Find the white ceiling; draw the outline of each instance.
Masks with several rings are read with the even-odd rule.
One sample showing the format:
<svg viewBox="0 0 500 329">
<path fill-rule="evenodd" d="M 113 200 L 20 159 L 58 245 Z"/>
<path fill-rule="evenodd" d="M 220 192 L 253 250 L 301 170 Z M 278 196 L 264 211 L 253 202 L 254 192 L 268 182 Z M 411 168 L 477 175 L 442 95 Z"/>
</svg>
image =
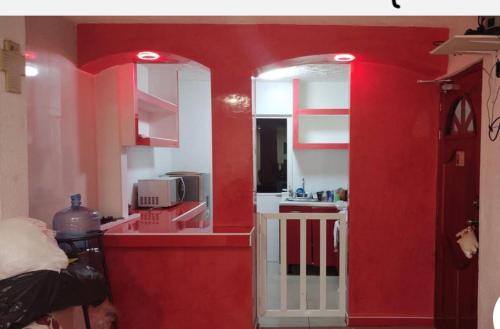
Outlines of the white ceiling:
<svg viewBox="0 0 500 329">
<path fill-rule="evenodd" d="M 470 16 L 465 17 L 461 16 L 351 16 L 146 16 L 67 16 L 67 19 L 77 24 L 86 23 L 153 23 L 176 24 L 287 24 L 322 25 L 350 25 L 373 26 L 405 26 L 428 27 L 446 27 L 451 28 L 465 25 L 471 27 L 475 27 L 476 17 Z"/>
</svg>

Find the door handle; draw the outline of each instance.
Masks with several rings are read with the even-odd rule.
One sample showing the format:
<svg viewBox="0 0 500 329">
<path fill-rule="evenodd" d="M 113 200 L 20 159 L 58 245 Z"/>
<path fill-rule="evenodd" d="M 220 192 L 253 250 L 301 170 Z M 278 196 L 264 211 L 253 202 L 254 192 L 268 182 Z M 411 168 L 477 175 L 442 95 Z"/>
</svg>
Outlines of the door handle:
<svg viewBox="0 0 500 329">
<path fill-rule="evenodd" d="M 479 220 L 475 219 L 469 219 L 471 220 L 467 220 L 467 223 L 471 226 L 479 226 Z"/>
</svg>

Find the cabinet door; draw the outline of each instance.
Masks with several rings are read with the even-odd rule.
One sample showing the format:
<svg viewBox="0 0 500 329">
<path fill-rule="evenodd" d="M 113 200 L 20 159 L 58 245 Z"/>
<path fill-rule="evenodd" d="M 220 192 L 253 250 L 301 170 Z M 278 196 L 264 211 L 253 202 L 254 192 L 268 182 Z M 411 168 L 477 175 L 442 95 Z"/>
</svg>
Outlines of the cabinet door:
<svg viewBox="0 0 500 329">
<path fill-rule="evenodd" d="M 114 66 L 102 71 L 96 75 L 95 81 L 96 125 L 97 151 L 96 157 L 97 161 L 98 189 L 98 198 L 99 210 L 104 214 L 119 217 L 128 215 L 126 191 L 126 176 L 124 170 L 126 166 L 126 155 L 122 146 L 125 140 L 130 137 L 135 142 L 134 99 L 133 92 L 126 92 L 134 88 L 133 77 L 133 64 Z"/>
<path fill-rule="evenodd" d="M 300 220 L 287 220 L 287 265 L 300 265 Z M 312 221 L 307 221 L 306 230 L 306 263 L 309 265 L 313 264 L 312 241 Z M 297 213 L 307 213 L 311 212 L 311 207 L 307 206 L 280 206 L 280 212 Z"/>
<path fill-rule="evenodd" d="M 267 258 L 268 262 L 279 262 L 279 254 L 280 250 L 279 237 L 279 220 L 267 220 Z M 279 204 L 282 198 L 281 193 L 257 193 L 256 197 L 257 199 L 257 212 L 262 213 L 275 213 L 279 212 Z"/>
<path fill-rule="evenodd" d="M 334 220 L 328 220 L 326 230 L 326 258 L 328 267 L 335 267 L 338 271 L 339 261 L 339 253 L 334 251 L 334 243 L 333 239 L 334 229 Z M 312 255 L 313 253 L 312 260 L 314 265 L 319 266 L 320 264 L 320 222 L 316 220 L 312 222 Z M 311 212 L 316 213 L 336 213 L 340 211 L 335 207 L 312 207 Z"/>
</svg>

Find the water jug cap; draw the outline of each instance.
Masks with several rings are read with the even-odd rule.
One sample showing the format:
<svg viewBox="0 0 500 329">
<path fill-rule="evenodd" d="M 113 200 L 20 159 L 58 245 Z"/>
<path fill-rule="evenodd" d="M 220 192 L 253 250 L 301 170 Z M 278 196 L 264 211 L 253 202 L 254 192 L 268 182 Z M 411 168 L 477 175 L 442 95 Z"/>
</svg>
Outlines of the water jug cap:
<svg viewBox="0 0 500 329">
<path fill-rule="evenodd" d="M 71 195 L 71 206 L 73 207 L 77 207 L 81 205 L 81 195 L 79 194 L 75 194 Z"/>
<path fill-rule="evenodd" d="M 76 200 L 80 201 L 81 199 L 81 194 L 75 194 L 71 195 L 71 201 L 78 201 Z"/>
</svg>

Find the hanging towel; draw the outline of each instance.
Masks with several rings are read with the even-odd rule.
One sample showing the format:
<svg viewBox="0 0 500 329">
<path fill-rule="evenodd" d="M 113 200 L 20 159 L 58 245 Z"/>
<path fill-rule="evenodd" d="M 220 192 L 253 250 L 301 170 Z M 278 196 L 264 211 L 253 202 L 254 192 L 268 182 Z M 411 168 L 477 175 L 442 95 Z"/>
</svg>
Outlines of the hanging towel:
<svg viewBox="0 0 500 329">
<path fill-rule="evenodd" d="M 475 254 L 477 254 L 479 248 L 479 244 L 473 228 L 470 226 L 456 234 L 456 238 L 458 238 L 457 242 L 462 250 L 464 254 L 468 259 L 472 259 Z"/>
<path fill-rule="evenodd" d="M 339 237 L 340 227 L 339 221 L 338 220 L 334 222 L 333 236 L 333 240 L 334 252 L 338 252 Z"/>
</svg>

